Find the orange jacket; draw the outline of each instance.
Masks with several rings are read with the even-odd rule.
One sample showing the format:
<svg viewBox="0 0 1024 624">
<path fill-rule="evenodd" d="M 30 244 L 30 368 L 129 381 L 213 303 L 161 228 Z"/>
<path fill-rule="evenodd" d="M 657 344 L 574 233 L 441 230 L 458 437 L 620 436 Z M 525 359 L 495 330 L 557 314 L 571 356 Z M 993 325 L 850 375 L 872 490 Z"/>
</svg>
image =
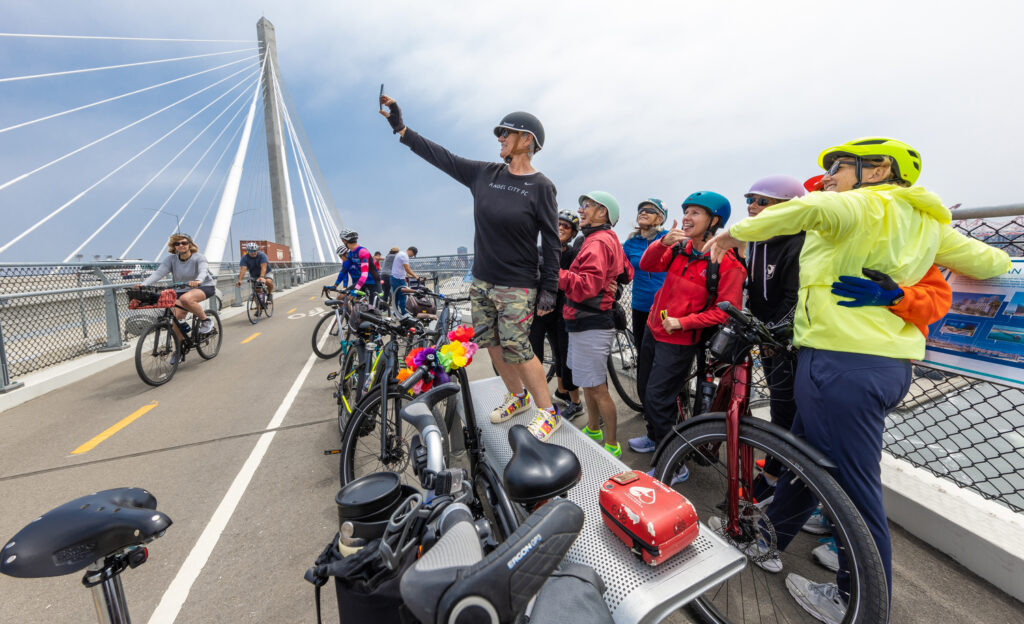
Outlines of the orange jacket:
<svg viewBox="0 0 1024 624">
<path fill-rule="evenodd" d="M 889 308 L 892 313 L 917 326 L 924 336 L 928 337 L 928 326 L 940 319 L 947 313 L 951 306 L 952 298 L 952 290 L 942 274 L 934 264 L 919 281 L 912 286 L 902 287 L 904 294 L 903 300 Z"/>
</svg>

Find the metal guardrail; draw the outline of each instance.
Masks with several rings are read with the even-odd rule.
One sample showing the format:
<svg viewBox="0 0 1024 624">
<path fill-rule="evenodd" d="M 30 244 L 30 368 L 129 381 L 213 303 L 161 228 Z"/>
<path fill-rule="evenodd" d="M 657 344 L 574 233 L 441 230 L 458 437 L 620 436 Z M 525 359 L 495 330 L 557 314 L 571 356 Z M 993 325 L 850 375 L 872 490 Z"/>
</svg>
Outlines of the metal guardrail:
<svg viewBox="0 0 1024 624">
<path fill-rule="evenodd" d="M 10 391 L 19 385 L 15 379 L 28 373 L 90 353 L 123 349 L 131 338 L 141 333 L 161 310 L 130 310 L 124 289 L 142 281 L 158 265 L 144 262 L 99 262 L 83 264 L 0 264 L 0 392 Z M 334 263 L 272 263 L 277 290 L 284 290 L 337 272 L 341 265 Z M 239 269 L 236 263 L 223 263 L 209 267 L 216 280 L 218 296 L 210 305 L 240 304 L 246 297 L 234 285 Z M 248 279 L 243 287 L 248 290 Z"/>
</svg>

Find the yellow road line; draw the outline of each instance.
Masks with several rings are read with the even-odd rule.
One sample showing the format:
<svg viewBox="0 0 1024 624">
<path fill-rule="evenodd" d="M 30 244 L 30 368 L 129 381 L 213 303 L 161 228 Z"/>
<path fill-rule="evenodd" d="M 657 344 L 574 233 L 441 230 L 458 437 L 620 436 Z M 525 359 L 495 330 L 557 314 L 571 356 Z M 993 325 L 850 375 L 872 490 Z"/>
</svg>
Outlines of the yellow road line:
<svg viewBox="0 0 1024 624">
<path fill-rule="evenodd" d="M 312 296 L 308 298 L 310 299 L 308 300 L 314 300 L 318 297 L 314 296 Z"/>
<path fill-rule="evenodd" d="M 142 407 L 92 439 L 74 450 L 71 454 L 82 454 L 89 451 L 157 406 L 159 402 L 155 401 L 153 403 Z"/>
<path fill-rule="evenodd" d="M 245 340 L 241 341 L 241 344 L 245 344 L 251 341 L 263 333 L 261 332 L 255 332 L 254 334 L 245 339 Z"/>
<path fill-rule="evenodd" d="M 297 309 L 298 308 L 293 308 L 287 312 L 287 314 L 291 314 L 295 312 Z"/>
</svg>

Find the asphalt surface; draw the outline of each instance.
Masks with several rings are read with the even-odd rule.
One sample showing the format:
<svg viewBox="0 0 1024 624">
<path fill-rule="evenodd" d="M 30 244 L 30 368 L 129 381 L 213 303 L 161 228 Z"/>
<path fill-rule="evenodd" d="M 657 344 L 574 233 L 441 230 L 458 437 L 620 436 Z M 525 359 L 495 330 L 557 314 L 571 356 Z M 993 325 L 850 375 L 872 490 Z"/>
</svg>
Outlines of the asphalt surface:
<svg viewBox="0 0 1024 624">
<path fill-rule="evenodd" d="M 320 281 L 277 295 L 275 316 L 253 327 L 242 313 L 223 319 L 224 339 L 219 356 L 207 362 L 192 353 L 167 385 L 154 389 L 142 383 L 129 360 L 0 414 L 0 538 L 5 540 L 41 513 L 84 494 L 113 487 L 138 486 L 151 491 L 174 523 L 164 536 L 149 545 L 150 561 L 122 575 L 134 621 L 206 623 L 261 622 L 316 622 L 312 587 L 302 575 L 339 528 L 334 499 L 338 487 L 337 456 L 324 456 L 323 451 L 340 445 L 330 373 L 338 362 L 313 357 L 309 338 L 323 308 L 318 301 Z M 893 525 L 895 558 L 894 622 L 1023 622 L 1024 606 Z M 91 598 L 78 573 L 49 579 L 16 579 L 0 575 L 0 623 L 94 622 Z M 154 406 L 83 454 L 71 452 L 146 406 Z M 640 433 L 643 427 L 636 415 L 620 406 L 621 440 Z M 331 584 L 323 592 L 324 622 L 337 622 L 337 606 Z M 492 375 L 485 353 L 479 355 L 470 372 L 473 378 Z M 631 465 L 646 468 L 646 458 L 626 450 L 622 459 Z M 670 621 L 690 621 L 680 613 Z"/>
</svg>

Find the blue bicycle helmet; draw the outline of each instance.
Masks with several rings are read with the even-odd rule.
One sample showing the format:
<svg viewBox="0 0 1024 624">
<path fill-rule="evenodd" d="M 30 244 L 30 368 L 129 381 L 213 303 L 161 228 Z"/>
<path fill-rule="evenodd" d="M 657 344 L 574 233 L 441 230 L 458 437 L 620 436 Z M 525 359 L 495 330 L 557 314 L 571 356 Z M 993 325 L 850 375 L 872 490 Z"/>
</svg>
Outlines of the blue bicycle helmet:
<svg viewBox="0 0 1024 624">
<path fill-rule="evenodd" d="M 710 215 L 719 217 L 718 223 L 709 228 L 709 232 L 713 233 L 727 222 L 731 213 L 731 207 L 729 201 L 723 196 L 717 193 L 708 191 L 700 191 L 691 194 L 686 198 L 682 204 L 683 211 L 688 206 L 692 205 L 701 207 L 708 211 Z"/>
</svg>

